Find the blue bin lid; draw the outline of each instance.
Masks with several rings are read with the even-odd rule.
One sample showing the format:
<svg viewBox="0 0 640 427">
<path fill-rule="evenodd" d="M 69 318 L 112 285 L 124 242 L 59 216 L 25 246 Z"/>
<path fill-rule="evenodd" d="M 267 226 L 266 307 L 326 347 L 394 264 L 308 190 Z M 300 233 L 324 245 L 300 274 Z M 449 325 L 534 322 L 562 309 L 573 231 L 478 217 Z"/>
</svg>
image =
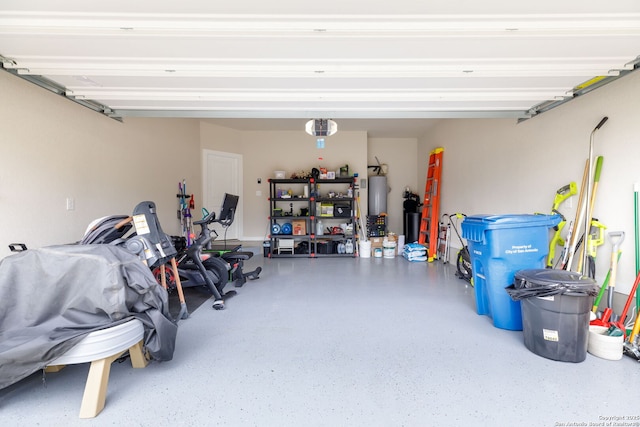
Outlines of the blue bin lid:
<svg viewBox="0 0 640 427">
<path fill-rule="evenodd" d="M 487 230 L 527 227 L 545 227 L 550 228 L 556 226 L 561 220 L 561 216 L 556 214 L 555 215 L 533 214 L 509 214 L 503 215 L 484 214 L 480 215 L 467 216 L 461 224 L 463 238 L 469 239 L 473 241 L 481 241 L 480 235 Z"/>
<path fill-rule="evenodd" d="M 504 215 L 484 214 L 479 215 L 467 216 L 464 220 L 462 224 L 469 222 L 479 222 L 486 228 L 508 228 L 524 226 L 545 226 L 552 227 L 558 224 L 561 219 L 560 215 L 528 214 L 508 214 Z"/>
</svg>

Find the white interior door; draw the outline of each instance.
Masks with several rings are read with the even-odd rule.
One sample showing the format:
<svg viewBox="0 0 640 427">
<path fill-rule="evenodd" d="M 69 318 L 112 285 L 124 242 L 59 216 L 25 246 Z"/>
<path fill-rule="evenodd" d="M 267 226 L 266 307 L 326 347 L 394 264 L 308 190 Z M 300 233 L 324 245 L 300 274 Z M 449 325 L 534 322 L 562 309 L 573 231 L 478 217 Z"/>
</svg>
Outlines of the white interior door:
<svg viewBox="0 0 640 427">
<path fill-rule="evenodd" d="M 219 234 L 218 241 L 222 241 L 225 237 L 228 239 L 239 239 L 242 234 L 242 222 L 243 218 L 242 211 L 242 156 L 238 154 L 207 150 L 203 150 L 203 206 L 210 212 L 215 212 L 218 217 L 222 205 L 225 193 L 233 194 L 240 197 L 237 210 L 232 225 L 225 230 L 218 224 L 214 224 L 211 228 Z"/>
</svg>

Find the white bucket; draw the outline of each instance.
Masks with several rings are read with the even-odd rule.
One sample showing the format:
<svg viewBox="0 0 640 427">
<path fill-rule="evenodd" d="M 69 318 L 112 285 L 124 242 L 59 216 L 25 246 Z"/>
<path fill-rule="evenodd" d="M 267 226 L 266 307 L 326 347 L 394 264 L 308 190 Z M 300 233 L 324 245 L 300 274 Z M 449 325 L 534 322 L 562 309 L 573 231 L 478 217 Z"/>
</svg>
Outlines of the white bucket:
<svg viewBox="0 0 640 427">
<path fill-rule="evenodd" d="M 609 360 L 621 360 L 623 353 L 623 336 L 613 336 L 605 335 L 608 328 L 603 326 L 589 325 L 589 331 L 588 346 L 587 350 L 591 354 L 598 357 Z"/>
<path fill-rule="evenodd" d="M 373 254 L 375 258 L 382 258 L 383 256 L 383 249 L 379 247 L 377 247 L 373 249 Z"/>
<path fill-rule="evenodd" d="M 395 241 L 387 241 L 383 243 L 383 257 L 386 258 L 394 258 L 396 253 L 396 247 L 397 245 Z"/>
<path fill-rule="evenodd" d="M 362 258 L 370 258 L 371 256 L 371 241 L 366 240 L 363 240 L 359 241 L 359 256 Z"/>
</svg>

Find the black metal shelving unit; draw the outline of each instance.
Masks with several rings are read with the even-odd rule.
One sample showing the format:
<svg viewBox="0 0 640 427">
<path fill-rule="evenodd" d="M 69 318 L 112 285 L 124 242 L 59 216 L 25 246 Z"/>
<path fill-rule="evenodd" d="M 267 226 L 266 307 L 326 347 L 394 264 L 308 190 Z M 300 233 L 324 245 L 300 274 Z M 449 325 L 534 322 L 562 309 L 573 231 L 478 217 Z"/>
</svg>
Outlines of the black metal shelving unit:
<svg viewBox="0 0 640 427">
<path fill-rule="evenodd" d="M 355 257 L 357 252 L 356 244 L 357 226 L 354 185 L 355 181 L 353 177 L 347 178 L 323 179 L 269 179 L 270 193 L 269 199 L 270 207 L 269 221 L 270 229 L 269 238 L 270 242 L 269 257 Z M 347 232 L 340 225 L 345 223 L 352 232 Z M 319 224 L 322 224 L 323 234 L 317 234 Z M 327 226 L 331 231 L 327 232 Z"/>
</svg>

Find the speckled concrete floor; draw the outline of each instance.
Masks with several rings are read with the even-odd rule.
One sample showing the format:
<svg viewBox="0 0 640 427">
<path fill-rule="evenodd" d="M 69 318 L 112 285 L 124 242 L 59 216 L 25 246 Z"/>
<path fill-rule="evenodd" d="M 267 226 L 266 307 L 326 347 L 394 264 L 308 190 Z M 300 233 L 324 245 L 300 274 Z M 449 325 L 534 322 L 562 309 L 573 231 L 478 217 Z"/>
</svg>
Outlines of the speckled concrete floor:
<svg viewBox="0 0 640 427">
<path fill-rule="evenodd" d="M 45 387 L 39 373 L 0 392 L 0 421 L 4 426 L 209 426 L 517 426 L 604 425 L 614 417 L 630 417 L 618 420 L 640 425 L 637 388 L 640 383 L 640 364 L 627 357 L 614 362 L 588 355 L 583 363 L 556 362 L 539 356 L 524 348 L 522 332 L 495 329 L 489 317 L 476 315 L 472 288 L 454 276 L 453 267 L 439 263 L 410 263 L 403 259 L 264 259 L 258 254 L 249 265 L 263 264 L 262 277 L 239 288 L 237 296 L 229 300 L 225 311 L 215 311 L 206 303 L 181 322 L 173 361 L 153 364 L 142 370 L 133 370 L 129 363 L 113 364 L 105 410 L 94 420 L 79 420 L 78 415 L 88 365 L 70 366 L 58 374 L 47 374 Z"/>
</svg>

